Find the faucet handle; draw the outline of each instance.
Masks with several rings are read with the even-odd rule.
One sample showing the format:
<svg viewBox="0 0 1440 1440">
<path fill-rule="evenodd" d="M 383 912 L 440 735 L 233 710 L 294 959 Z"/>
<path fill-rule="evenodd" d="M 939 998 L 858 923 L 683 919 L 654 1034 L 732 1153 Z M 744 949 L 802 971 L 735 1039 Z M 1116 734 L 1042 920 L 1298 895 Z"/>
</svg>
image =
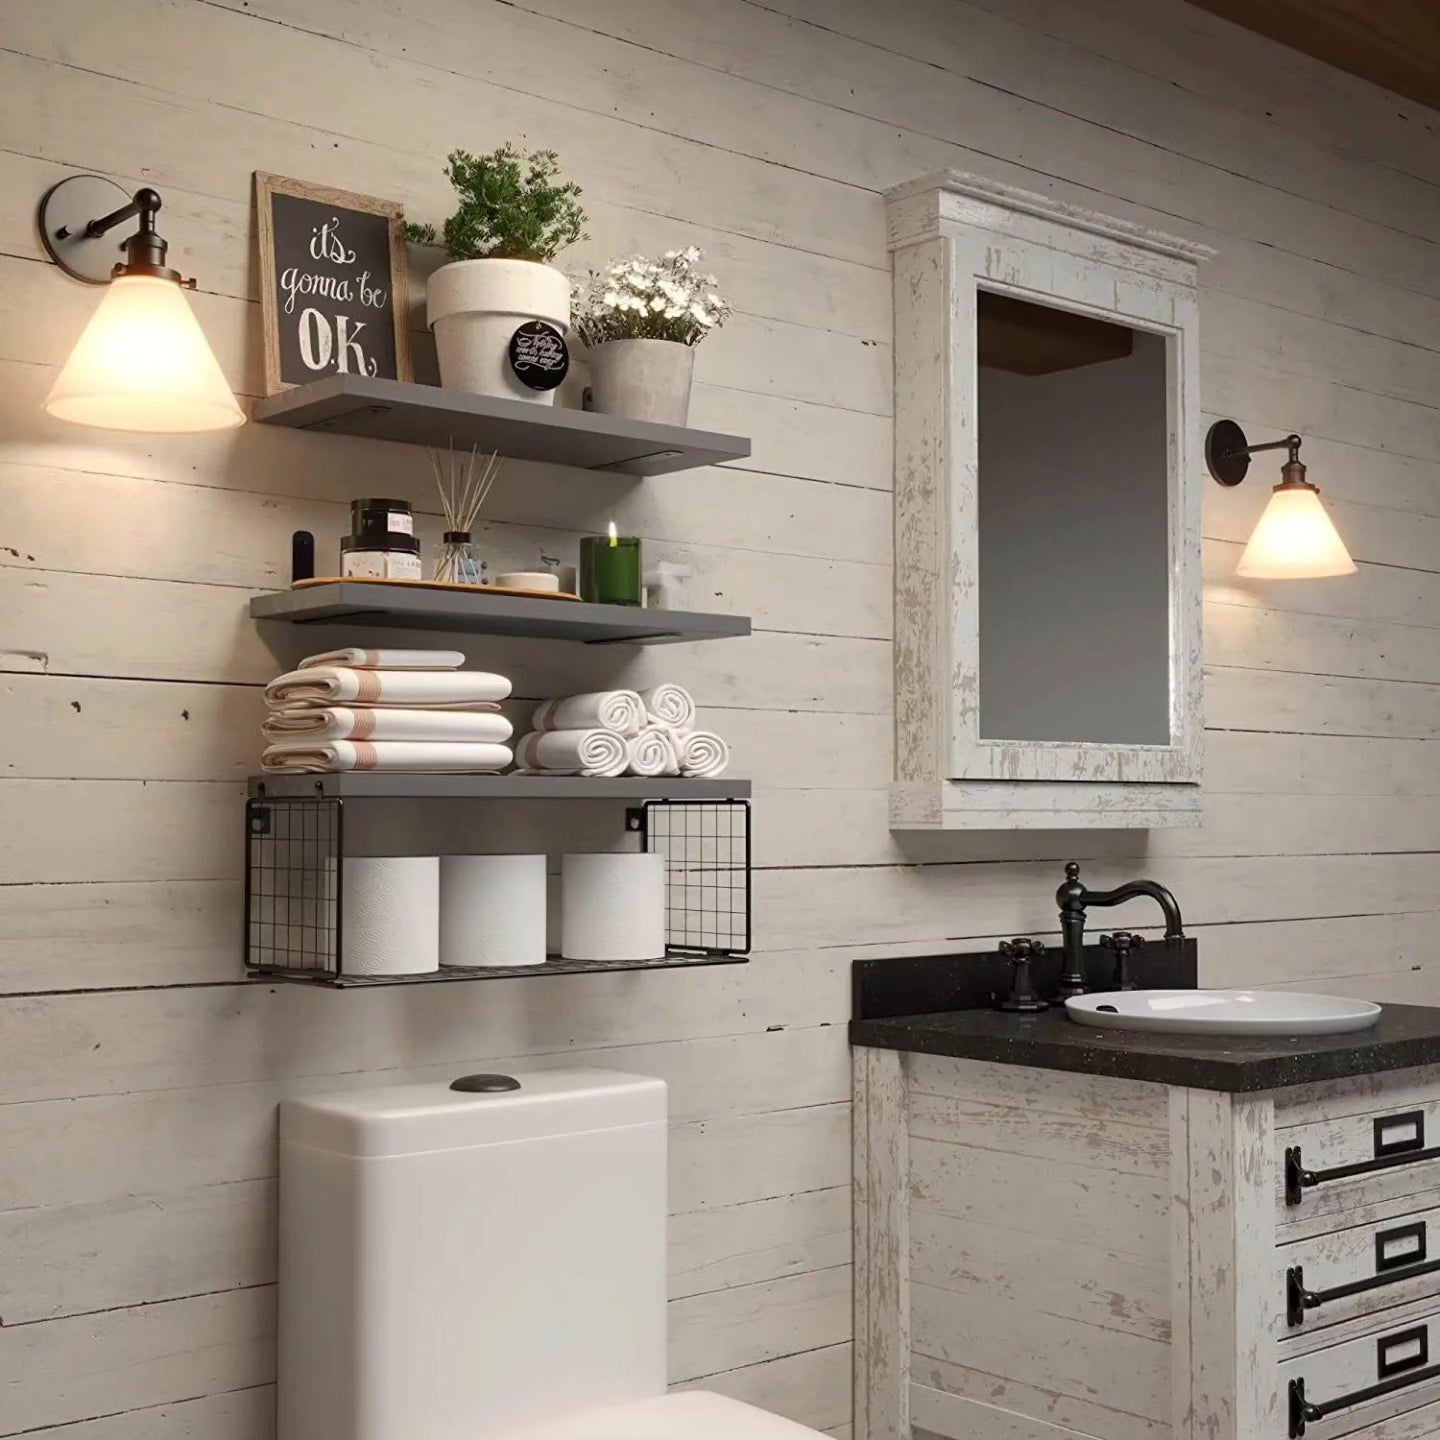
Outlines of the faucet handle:
<svg viewBox="0 0 1440 1440">
<path fill-rule="evenodd" d="M 1026 937 L 1019 937 L 999 943 L 998 951 L 1013 963 L 1042 956 L 1047 952 L 1044 943 Z"/>
<path fill-rule="evenodd" d="M 1131 952 L 1145 946 L 1144 937 L 1133 932 L 1116 931 L 1110 934 L 1103 934 L 1099 939 L 1099 944 L 1111 952 L 1115 958 L 1115 989 L 1127 990 L 1137 988 L 1128 971 L 1128 960 Z"/>
<path fill-rule="evenodd" d="M 1133 949 L 1142 947 L 1145 942 L 1143 936 L 1133 932 L 1118 931 L 1111 934 L 1104 934 L 1099 937 L 1099 945 L 1118 954 L 1123 954 Z"/>
<path fill-rule="evenodd" d="M 1047 952 L 1044 943 L 1025 937 L 1018 937 L 999 943 L 998 950 L 1011 966 L 1011 984 L 1009 996 L 999 1006 L 1002 1011 L 1031 1014 L 1046 1010 L 1049 1006 L 1034 990 L 1030 969 L 1031 960 L 1042 956 Z"/>
</svg>

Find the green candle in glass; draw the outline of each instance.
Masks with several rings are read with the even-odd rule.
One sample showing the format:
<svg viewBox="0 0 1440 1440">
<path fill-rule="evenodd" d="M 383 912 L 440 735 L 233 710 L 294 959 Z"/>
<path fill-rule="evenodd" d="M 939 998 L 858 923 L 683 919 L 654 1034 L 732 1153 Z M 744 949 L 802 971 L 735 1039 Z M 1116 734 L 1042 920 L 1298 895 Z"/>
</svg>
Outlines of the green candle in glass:
<svg viewBox="0 0 1440 1440">
<path fill-rule="evenodd" d="M 581 598 L 591 603 L 639 606 L 642 602 L 642 563 L 641 542 L 638 537 L 622 537 L 617 534 L 615 524 L 611 521 L 608 535 L 583 537 L 580 542 L 579 587 Z"/>
</svg>

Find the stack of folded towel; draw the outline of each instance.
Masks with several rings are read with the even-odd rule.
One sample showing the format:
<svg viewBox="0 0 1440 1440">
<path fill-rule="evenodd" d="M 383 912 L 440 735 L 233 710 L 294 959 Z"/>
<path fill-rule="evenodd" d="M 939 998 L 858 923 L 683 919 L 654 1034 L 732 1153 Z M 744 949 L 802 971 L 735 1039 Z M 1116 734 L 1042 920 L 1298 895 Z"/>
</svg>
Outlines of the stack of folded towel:
<svg viewBox="0 0 1440 1440">
<path fill-rule="evenodd" d="M 502 771 L 512 763 L 511 724 L 499 713 L 499 703 L 511 694 L 510 682 L 500 675 L 459 669 L 466 657 L 458 651 L 349 648 L 309 657 L 296 669 L 269 683 L 264 694 L 270 712 L 262 727 L 268 745 L 262 756 L 262 771 L 273 774 L 385 771 L 485 773 Z"/>
<path fill-rule="evenodd" d="M 678 685 L 664 684 L 642 691 L 616 690 L 578 695 L 544 702 L 532 717 L 533 732 L 522 739 L 516 751 L 521 771 L 532 774 L 562 774 L 609 777 L 622 775 L 708 777 L 720 776 L 729 764 L 728 746 L 717 734 L 696 728 L 696 707 L 690 694 Z"/>
</svg>

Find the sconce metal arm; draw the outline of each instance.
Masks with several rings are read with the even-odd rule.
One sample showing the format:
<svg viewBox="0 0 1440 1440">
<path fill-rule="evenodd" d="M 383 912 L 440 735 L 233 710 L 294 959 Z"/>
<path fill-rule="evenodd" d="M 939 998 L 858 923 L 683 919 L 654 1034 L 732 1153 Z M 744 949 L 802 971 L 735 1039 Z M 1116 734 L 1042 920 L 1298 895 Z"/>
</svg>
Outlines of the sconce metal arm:
<svg viewBox="0 0 1440 1440">
<path fill-rule="evenodd" d="M 119 190 L 98 177 L 77 176 L 61 182 L 48 192 L 41 204 L 40 231 L 47 251 L 71 276 L 92 283 L 101 283 L 124 276 L 141 276 L 164 279 L 193 290 L 195 281 L 185 279 L 167 264 L 168 243 L 156 232 L 155 221 L 163 200 L 157 190 L 147 186 L 136 190 L 126 203 L 102 215 L 81 222 L 76 216 L 77 203 L 66 201 L 67 187 L 82 189 L 86 197 Z M 94 263 L 77 264 L 77 256 L 87 243 L 99 240 L 110 231 L 138 217 L 138 230 L 123 243 L 125 259 L 113 266 L 108 275 Z M 47 222 L 53 205 L 57 221 L 53 226 Z"/>
<path fill-rule="evenodd" d="M 90 220 L 83 231 L 86 238 L 98 238 L 117 226 L 134 217 L 141 216 L 141 230 L 154 230 L 154 215 L 162 205 L 161 198 L 156 190 L 146 187 L 136 191 L 128 203 L 104 216 Z M 57 238 L 68 238 L 69 230 L 63 227 L 57 231 Z"/>
<path fill-rule="evenodd" d="M 1298 457 L 1302 437 L 1293 433 L 1279 440 L 1251 445 L 1238 423 L 1230 420 L 1220 420 L 1213 424 L 1206 436 L 1205 449 L 1207 469 L 1217 482 L 1228 487 L 1238 485 L 1247 475 L 1251 456 L 1258 453 L 1283 449 L 1288 450 L 1288 457 L 1282 469 L 1282 484 L 1289 485 L 1309 484 L 1305 479 L 1305 467 Z"/>
</svg>

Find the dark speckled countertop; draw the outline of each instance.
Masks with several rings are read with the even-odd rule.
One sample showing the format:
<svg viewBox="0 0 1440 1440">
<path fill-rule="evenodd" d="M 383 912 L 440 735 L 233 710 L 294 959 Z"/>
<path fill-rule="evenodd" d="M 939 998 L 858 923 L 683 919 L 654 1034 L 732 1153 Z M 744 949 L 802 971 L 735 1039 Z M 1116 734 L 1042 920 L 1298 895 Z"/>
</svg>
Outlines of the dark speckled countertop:
<svg viewBox="0 0 1440 1440">
<path fill-rule="evenodd" d="M 858 1045 L 1133 1079 L 1170 1085 L 1229 1092 L 1270 1090 L 1345 1077 L 1440 1063 L 1440 1008 L 1386 1004 L 1375 1027 L 1366 1031 L 1327 1036 L 1239 1038 L 1121 1032 L 1081 1026 L 1056 1007 L 1037 1016 L 1018 1016 L 991 1009 L 969 1009 L 852 1020 L 850 1040 Z"/>
</svg>

